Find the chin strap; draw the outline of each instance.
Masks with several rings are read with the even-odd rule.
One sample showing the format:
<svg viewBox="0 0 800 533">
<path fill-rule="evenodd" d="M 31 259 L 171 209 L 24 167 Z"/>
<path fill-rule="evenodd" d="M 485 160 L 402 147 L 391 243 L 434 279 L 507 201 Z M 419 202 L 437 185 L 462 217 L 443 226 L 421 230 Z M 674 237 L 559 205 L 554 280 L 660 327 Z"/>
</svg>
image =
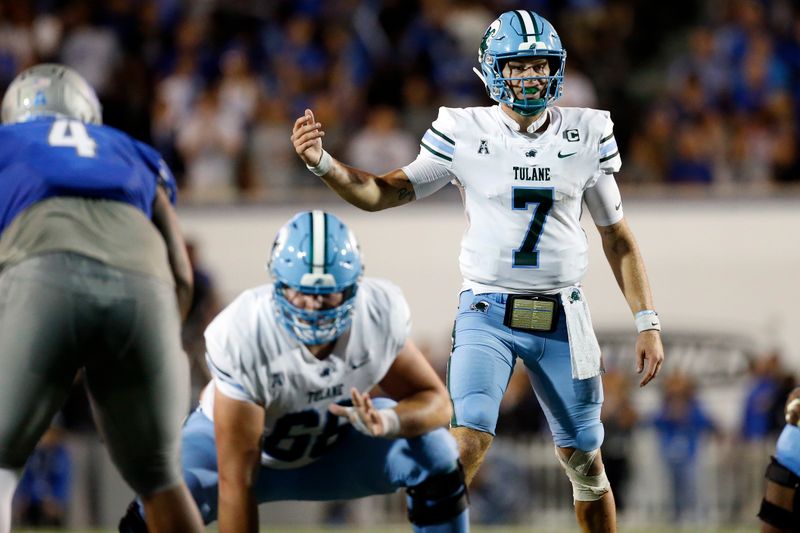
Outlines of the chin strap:
<svg viewBox="0 0 800 533">
<path fill-rule="evenodd" d="M 523 107 L 517 102 L 525 102 L 517 99 L 513 105 L 512 104 L 512 109 L 519 114 L 523 116 L 532 116 L 541 113 L 547 106 L 546 99 L 534 99 L 533 102 L 537 102 L 533 108 L 527 106 Z"/>
</svg>

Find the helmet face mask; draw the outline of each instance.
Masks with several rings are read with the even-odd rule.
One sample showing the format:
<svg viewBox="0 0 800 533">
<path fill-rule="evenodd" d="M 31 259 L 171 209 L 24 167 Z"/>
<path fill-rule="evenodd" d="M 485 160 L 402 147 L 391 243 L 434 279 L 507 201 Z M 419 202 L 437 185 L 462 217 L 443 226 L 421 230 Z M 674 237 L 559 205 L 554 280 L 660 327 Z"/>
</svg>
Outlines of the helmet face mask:
<svg viewBox="0 0 800 533">
<path fill-rule="evenodd" d="M 268 268 L 274 279 L 274 302 L 276 315 L 281 323 L 294 338 L 307 345 L 318 345 L 332 342 L 350 328 L 357 289 L 363 270 L 359 248 L 353 233 L 335 216 L 321 211 L 300 212 L 280 229 L 273 246 Z M 310 309 L 294 305 L 291 290 L 307 295 L 342 295 L 340 304 L 330 308 Z M 322 297 L 322 300 L 338 300 L 338 298 Z"/>
<path fill-rule="evenodd" d="M 42 117 L 62 117 L 75 119 L 87 123 L 102 124 L 102 108 L 94 91 L 84 78 L 74 70 L 66 66 L 52 63 L 46 63 L 33 66 L 18 74 L 8 87 L 2 101 L 2 124 L 9 124 L 27 121 Z"/>
<path fill-rule="evenodd" d="M 524 117 L 538 114 L 560 97 L 563 90 L 563 83 L 566 53 L 554 28 L 548 21 L 532 11 L 517 10 L 504 13 L 489 26 L 482 39 L 478 54 L 482 78 L 490 98 L 499 103 L 505 104 Z M 504 69 L 509 60 L 524 60 L 528 58 L 545 58 L 551 71 L 545 76 L 528 76 L 514 77 L 504 74 Z M 544 81 L 544 88 L 534 94 L 515 95 L 514 86 L 529 87 L 538 80 Z"/>
</svg>

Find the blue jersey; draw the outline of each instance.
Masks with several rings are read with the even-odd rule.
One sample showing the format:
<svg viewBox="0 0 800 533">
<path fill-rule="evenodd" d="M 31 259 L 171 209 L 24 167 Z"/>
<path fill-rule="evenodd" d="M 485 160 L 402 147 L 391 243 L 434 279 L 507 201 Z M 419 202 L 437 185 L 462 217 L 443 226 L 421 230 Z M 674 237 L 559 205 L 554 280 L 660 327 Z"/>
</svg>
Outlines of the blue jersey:
<svg viewBox="0 0 800 533">
<path fill-rule="evenodd" d="M 140 209 L 150 218 L 157 185 L 164 186 L 174 204 L 176 193 L 175 180 L 158 153 L 152 148 L 111 127 L 89 124 L 67 118 L 44 118 L 0 127 L 0 233 L 4 230 L 18 214 L 37 202 L 56 196 L 65 196 L 113 200 L 130 204 Z"/>
</svg>

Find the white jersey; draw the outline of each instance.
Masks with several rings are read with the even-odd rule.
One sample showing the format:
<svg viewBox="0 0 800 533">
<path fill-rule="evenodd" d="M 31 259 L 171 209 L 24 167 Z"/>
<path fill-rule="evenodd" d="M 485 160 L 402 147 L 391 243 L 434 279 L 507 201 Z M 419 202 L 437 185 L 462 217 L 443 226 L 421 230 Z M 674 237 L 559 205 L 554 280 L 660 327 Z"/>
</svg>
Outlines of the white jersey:
<svg viewBox="0 0 800 533">
<path fill-rule="evenodd" d="M 322 360 L 316 358 L 282 326 L 277 317 L 273 300 L 273 285 L 269 284 L 245 291 L 217 316 L 206 330 L 207 360 L 213 379 L 201 397 L 201 409 L 205 415 L 213 419 L 214 388 L 231 398 L 255 403 L 265 408 L 265 432 L 262 464 L 277 468 L 293 468 L 307 464 L 318 458 L 332 445 L 347 421 L 327 412 L 329 404 L 349 399 L 352 386 L 362 392 L 368 391 L 382 380 L 409 335 L 410 315 L 406 300 L 398 287 L 385 280 L 364 278 L 359 285 L 350 329 L 337 340 L 332 353 Z"/>
<path fill-rule="evenodd" d="M 519 292 L 556 289 L 578 283 L 588 267 L 588 243 L 580 222 L 584 193 L 605 176 L 610 181 L 614 199 L 620 198 L 612 176 L 622 165 L 613 134 L 613 125 L 608 112 L 584 108 L 549 108 L 550 122 L 546 130 L 538 135 L 521 133 L 517 124 L 497 106 L 465 108 L 441 108 L 437 119 L 423 137 L 418 160 L 403 169 L 413 184 L 418 198 L 430 194 L 451 180 L 462 189 L 468 223 L 462 242 L 459 261 L 465 287 L 477 292 Z M 600 202 L 588 202 L 595 221 L 604 226 L 622 219 L 621 202 L 604 201 L 613 206 L 610 214 L 592 207 Z M 424 168 L 432 168 L 431 163 L 438 165 L 433 173 L 425 173 Z"/>
</svg>

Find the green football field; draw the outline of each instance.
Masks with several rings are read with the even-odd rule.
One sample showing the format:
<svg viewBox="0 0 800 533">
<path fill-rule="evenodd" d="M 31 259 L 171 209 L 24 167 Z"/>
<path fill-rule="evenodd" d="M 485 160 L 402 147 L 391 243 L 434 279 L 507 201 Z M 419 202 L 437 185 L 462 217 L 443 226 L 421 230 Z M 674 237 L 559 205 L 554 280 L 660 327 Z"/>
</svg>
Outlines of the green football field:
<svg viewBox="0 0 800 533">
<path fill-rule="evenodd" d="M 363 528 L 339 527 L 289 527 L 274 526 L 260 530 L 265 533 L 316 533 L 321 532 L 336 533 L 359 532 L 382 533 L 409 533 L 411 530 L 409 526 L 371 526 Z M 717 528 L 699 528 L 695 526 L 682 528 L 676 528 L 664 526 L 652 527 L 620 527 L 618 533 L 751 533 L 756 529 L 752 527 L 741 527 L 729 526 Z M 578 528 L 541 528 L 520 526 L 506 527 L 486 527 L 476 526 L 471 528 L 471 533 L 578 533 Z M 15 533 L 117 533 L 113 530 L 72 530 L 60 529 L 56 530 L 34 529 L 15 529 Z M 207 531 L 217 531 L 214 527 Z"/>
</svg>

